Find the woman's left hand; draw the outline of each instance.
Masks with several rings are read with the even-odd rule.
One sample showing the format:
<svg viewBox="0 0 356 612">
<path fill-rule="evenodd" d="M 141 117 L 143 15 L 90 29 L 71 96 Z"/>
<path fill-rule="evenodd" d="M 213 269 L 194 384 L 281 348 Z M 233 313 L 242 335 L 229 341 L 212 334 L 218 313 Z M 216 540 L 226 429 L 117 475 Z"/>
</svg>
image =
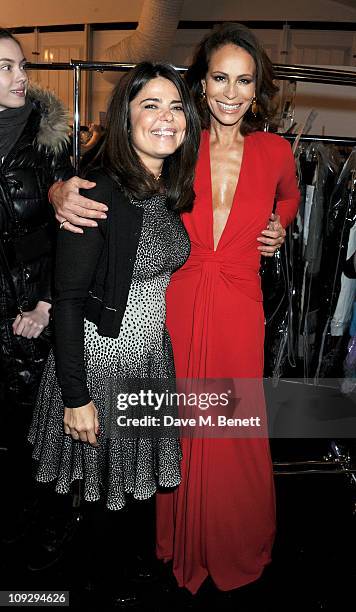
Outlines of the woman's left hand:
<svg viewBox="0 0 356 612">
<path fill-rule="evenodd" d="M 279 215 L 272 213 L 270 217 L 269 223 L 266 230 L 261 231 L 262 236 L 258 237 L 257 240 L 263 244 L 257 248 L 261 254 L 267 257 L 272 257 L 285 241 L 286 231 L 281 224 Z"/>
<path fill-rule="evenodd" d="M 12 326 L 14 334 L 30 339 L 31 338 L 37 338 L 49 324 L 49 312 L 51 308 L 51 304 L 41 301 L 40 300 L 32 311 L 24 312 L 18 315 L 17 316 Z"/>
</svg>

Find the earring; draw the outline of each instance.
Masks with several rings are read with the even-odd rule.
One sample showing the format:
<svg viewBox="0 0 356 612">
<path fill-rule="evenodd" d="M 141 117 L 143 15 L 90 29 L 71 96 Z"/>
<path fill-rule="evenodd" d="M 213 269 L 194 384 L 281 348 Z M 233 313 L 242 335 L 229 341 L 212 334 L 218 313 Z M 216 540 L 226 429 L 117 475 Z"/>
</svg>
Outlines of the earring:
<svg viewBox="0 0 356 612">
<path fill-rule="evenodd" d="M 204 90 L 203 90 L 201 94 L 201 98 L 203 102 L 206 98 L 206 94 Z"/>
<path fill-rule="evenodd" d="M 258 109 L 257 100 L 256 96 L 254 96 L 252 100 L 251 109 L 251 111 L 255 118 L 257 115 Z"/>
</svg>

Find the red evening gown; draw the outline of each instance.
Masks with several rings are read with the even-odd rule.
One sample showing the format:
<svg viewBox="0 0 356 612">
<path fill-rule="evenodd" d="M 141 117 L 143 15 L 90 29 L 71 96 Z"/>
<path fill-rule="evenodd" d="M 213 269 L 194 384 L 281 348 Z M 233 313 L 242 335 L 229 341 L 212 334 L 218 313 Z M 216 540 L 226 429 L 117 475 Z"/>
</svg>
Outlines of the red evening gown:
<svg viewBox="0 0 356 612">
<path fill-rule="evenodd" d="M 263 377 L 264 317 L 259 273 L 260 261 L 257 238 L 266 227 L 275 201 L 283 226 L 288 225 L 295 216 L 299 200 L 294 161 L 289 143 L 276 135 L 260 132 L 253 133 L 245 138 L 240 174 L 228 220 L 215 251 L 213 241 L 213 219 L 209 140 L 209 132 L 203 132 L 195 182 L 196 197 L 193 212 L 183 214 L 183 221 L 191 241 L 191 254 L 184 266 L 173 275 L 167 294 L 167 325 L 173 345 L 177 378 Z M 220 590 L 230 590 L 256 580 L 270 560 L 275 531 L 275 507 L 272 468 L 268 440 L 264 438 L 216 439 L 183 439 L 182 482 L 174 492 L 160 493 L 157 497 L 157 554 L 160 559 L 173 560 L 173 570 L 179 585 L 195 593 L 209 574 Z"/>
</svg>

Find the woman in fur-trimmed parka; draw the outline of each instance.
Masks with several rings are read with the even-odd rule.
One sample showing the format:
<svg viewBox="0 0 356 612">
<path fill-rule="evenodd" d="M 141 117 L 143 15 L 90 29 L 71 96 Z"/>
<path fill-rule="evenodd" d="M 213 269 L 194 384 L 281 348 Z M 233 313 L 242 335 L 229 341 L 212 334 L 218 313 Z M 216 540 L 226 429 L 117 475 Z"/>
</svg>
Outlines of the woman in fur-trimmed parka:
<svg viewBox="0 0 356 612">
<path fill-rule="evenodd" d="M 20 45 L 10 32 L 0 29 L 0 415 L 1 421 L 0 440 L 9 450 L 15 445 L 17 454 L 21 455 L 21 449 L 26 445 L 25 440 L 41 375 L 51 345 L 49 327 L 51 300 L 53 253 L 55 233 L 55 219 L 47 198 L 48 189 L 53 182 L 71 176 L 71 167 L 68 149 L 68 117 L 60 101 L 47 91 L 32 87 L 28 88 L 28 80 L 24 67 L 25 59 Z"/>
</svg>

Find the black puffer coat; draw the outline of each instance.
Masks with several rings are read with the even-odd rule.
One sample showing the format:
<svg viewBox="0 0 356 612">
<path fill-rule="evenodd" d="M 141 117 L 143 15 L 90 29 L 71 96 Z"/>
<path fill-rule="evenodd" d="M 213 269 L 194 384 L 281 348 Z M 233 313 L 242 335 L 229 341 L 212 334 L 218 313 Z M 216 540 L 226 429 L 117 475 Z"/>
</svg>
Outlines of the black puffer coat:
<svg viewBox="0 0 356 612">
<path fill-rule="evenodd" d="M 28 339 L 12 334 L 12 324 L 19 311 L 19 304 L 24 312 L 35 308 L 38 301 L 51 301 L 51 294 L 53 270 L 53 253 L 55 234 L 55 218 L 47 197 L 48 189 L 55 180 L 69 178 L 72 174 L 68 145 L 68 118 L 61 102 L 49 92 L 32 87 L 29 92 L 33 107 L 23 133 L 5 158 L 0 161 L 0 396 L 6 397 L 6 403 L 19 407 L 33 405 L 42 371 L 51 344 L 49 328 L 45 330 L 38 339 Z M 7 261 L 13 282 L 13 288 L 5 271 Z M 31 419 L 31 412 L 25 416 Z"/>
</svg>

